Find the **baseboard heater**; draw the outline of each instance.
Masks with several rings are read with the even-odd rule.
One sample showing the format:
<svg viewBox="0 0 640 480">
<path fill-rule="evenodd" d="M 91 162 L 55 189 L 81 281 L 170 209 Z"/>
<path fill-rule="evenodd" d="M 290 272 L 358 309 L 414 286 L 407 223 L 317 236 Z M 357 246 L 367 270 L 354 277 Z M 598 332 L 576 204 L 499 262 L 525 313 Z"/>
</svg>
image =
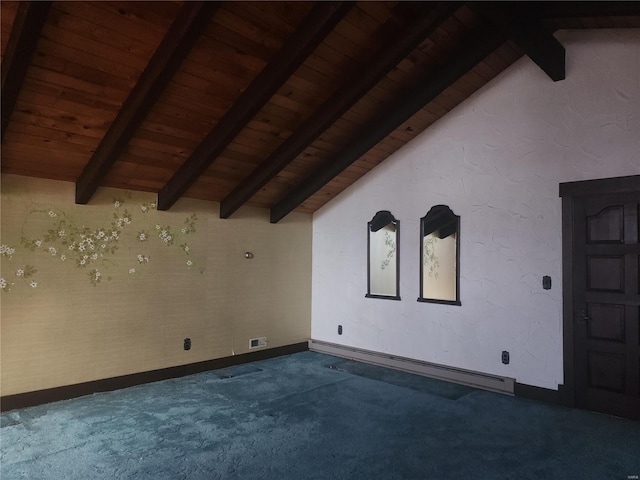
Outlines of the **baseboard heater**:
<svg viewBox="0 0 640 480">
<path fill-rule="evenodd" d="M 510 395 L 514 395 L 514 379 L 507 377 L 503 377 L 431 363 L 413 359 L 326 342 L 312 339 L 309 342 L 309 350 L 380 366 L 399 370 L 486 390 Z"/>
</svg>

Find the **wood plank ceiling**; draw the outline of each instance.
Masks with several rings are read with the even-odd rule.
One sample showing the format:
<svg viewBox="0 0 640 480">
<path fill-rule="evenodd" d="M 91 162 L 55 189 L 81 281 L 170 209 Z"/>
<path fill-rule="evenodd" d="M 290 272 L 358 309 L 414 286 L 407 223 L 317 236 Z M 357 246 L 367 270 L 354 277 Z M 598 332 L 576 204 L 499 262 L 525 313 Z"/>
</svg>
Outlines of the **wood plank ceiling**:
<svg viewBox="0 0 640 480">
<path fill-rule="evenodd" d="M 243 204 L 269 208 L 274 223 L 293 211 L 314 212 L 495 77 L 525 53 L 555 81 L 564 79 L 564 49 L 551 34 L 560 28 L 640 28 L 639 2 L 444 3 L 440 2 L 16 2 L 1 1 L 2 101 L 2 172 L 76 182 L 76 203 L 88 203 L 98 186 L 157 192 L 159 210 L 169 210 L 181 196 L 220 202 L 220 216 L 227 219 Z"/>
</svg>

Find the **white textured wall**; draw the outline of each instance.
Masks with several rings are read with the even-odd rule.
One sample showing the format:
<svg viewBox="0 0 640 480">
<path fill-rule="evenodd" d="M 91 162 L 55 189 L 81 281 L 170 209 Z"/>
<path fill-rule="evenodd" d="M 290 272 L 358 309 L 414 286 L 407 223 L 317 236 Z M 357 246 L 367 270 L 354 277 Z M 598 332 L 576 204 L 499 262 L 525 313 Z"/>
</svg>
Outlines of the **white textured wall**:
<svg viewBox="0 0 640 480">
<path fill-rule="evenodd" d="M 567 80 L 554 83 L 526 57 L 520 61 L 313 216 L 312 338 L 515 378 L 520 383 L 555 389 L 562 380 L 561 204 L 557 186 L 561 182 L 640 174 L 640 34 L 638 30 L 560 31 L 557 36 L 567 50 Z M 447 204 L 461 219 L 461 307 L 418 303 L 419 277 L 419 220 L 434 204 Z M 379 210 L 390 210 L 401 223 L 400 266 L 401 302 L 366 298 L 366 241 L 364 225 Z M 551 275 L 554 287 L 548 291 L 541 288 L 542 276 Z M 501 365 L 501 350 L 511 351 L 511 365 Z M 337 335 L 337 324 L 343 324 L 344 335 Z"/>
</svg>

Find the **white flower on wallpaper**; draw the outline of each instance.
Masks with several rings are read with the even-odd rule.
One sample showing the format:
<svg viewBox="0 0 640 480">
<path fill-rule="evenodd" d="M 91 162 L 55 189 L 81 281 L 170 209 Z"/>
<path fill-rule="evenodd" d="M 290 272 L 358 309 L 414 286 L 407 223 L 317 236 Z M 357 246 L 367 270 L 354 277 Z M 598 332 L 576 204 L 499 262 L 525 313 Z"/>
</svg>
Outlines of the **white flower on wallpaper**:
<svg viewBox="0 0 640 480">
<path fill-rule="evenodd" d="M 23 225 L 42 229 L 37 235 L 27 236 L 23 227 L 23 234 L 20 240 L 22 251 L 29 251 L 33 254 L 45 253 L 49 256 L 73 266 L 87 276 L 89 284 L 95 287 L 104 282 L 112 281 L 112 277 L 107 273 L 123 269 L 131 276 L 139 276 L 144 270 L 144 266 L 150 262 L 150 255 L 142 250 L 133 258 L 137 259 L 126 266 L 118 264 L 115 255 L 123 246 L 130 248 L 134 242 L 142 246 L 152 242 L 154 238 L 163 246 L 172 247 L 177 240 L 182 241 L 176 251 L 187 256 L 186 266 L 190 271 L 195 264 L 185 238 L 196 232 L 197 214 L 192 214 L 178 227 L 145 222 L 145 216 L 137 217 L 126 208 L 127 199 L 132 197 L 131 192 L 124 192 L 124 198 L 114 198 L 112 219 L 109 223 L 94 227 L 76 223 L 72 217 L 61 209 L 47 208 L 34 209 L 28 213 Z M 8 293 L 15 285 L 23 283 L 27 286 L 34 289 L 43 283 L 35 277 L 38 271 L 34 265 L 10 265 L 20 252 L 16 247 L 2 244 L 0 248 L 0 255 L 3 259 L 3 274 L 0 280 L 0 291 Z M 141 203 L 139 212 L 145 215 L 156 209 L 156 202 Z M 9 275 L 5 275 L 5 269 L 12 271 Z M 50 226 L 42 228 L 47 222 Z M 151 235 L 149 230 L 157 232 Z M 201 267 L 200 274 L 205 271 Z M 133 225 L 138 226 L 134 231 Z"/>
</svg>

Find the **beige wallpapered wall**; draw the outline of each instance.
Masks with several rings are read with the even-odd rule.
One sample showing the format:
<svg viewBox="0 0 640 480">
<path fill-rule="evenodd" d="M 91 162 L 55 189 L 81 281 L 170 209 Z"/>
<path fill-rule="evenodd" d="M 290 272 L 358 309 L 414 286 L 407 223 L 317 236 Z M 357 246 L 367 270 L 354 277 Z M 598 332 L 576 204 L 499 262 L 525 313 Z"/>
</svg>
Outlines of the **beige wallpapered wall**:
<svg viewBox="0 0 640 480">
<path fill-rule="evenodd" d="M 1 392 L 3 396 L 190 363 L 249 352 L 249 338 L 267 336 L 269 348 L 305 341 L 310 337 L 311 285 L 311 215 L 292 214 L 275 226 L 269 223 L 267 210 L 243 208 L 230 220 L 220 220 L 216 203 L 182 199 L 167 213 L 155 210 L 156 195 L 105 188 L 98 191 L 89 205 L 75 205 L 73 183 L 3 175 L 2 184 L 0 260 L 1 264 Z M 183 350 L 183 340 L 190 337 L 193 347 L 188 351 Z M 245 259 L 246 250 L 254 253 L 254 259 Z"/>
</svg>

